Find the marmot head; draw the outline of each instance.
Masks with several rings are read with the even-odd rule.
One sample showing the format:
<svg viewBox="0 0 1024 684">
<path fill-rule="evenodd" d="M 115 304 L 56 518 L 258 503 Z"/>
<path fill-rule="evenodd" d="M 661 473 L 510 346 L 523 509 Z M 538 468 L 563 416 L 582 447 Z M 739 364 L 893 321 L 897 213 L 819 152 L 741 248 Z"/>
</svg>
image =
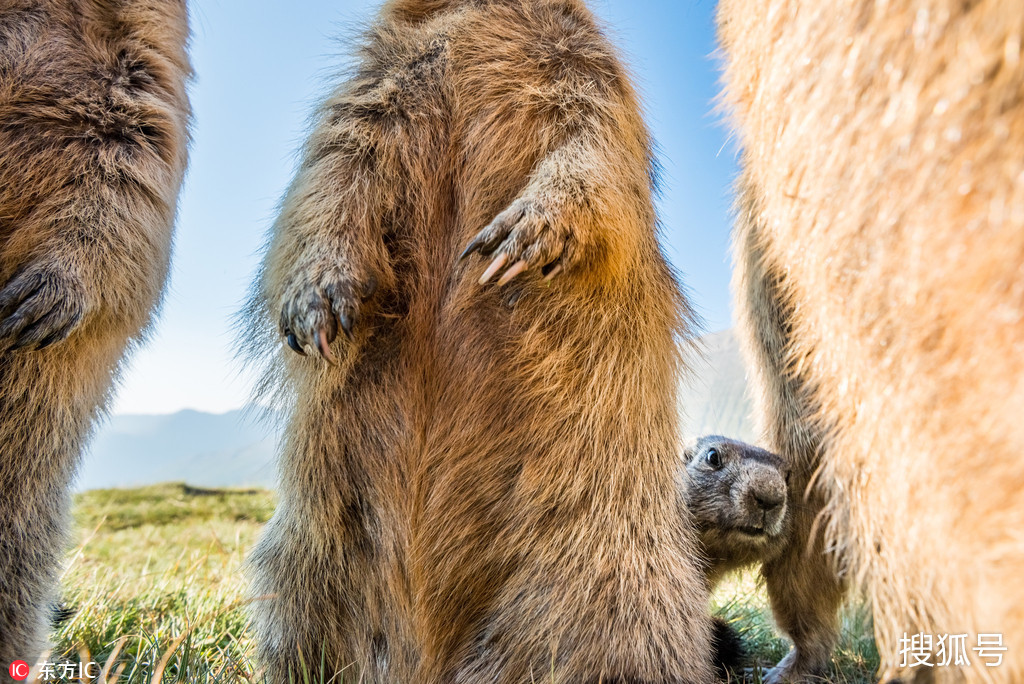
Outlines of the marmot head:
<svg viewBox="0 0 1024 684">
<path fill-rule="evenodd" d="M 739 565 L 764 560 L 775 550 L 781 548 L 787 530 L 788 494 L 788 469 L 780 456 L 757 447 L 716 435 L 702 437 L 685 449 L 686 475 L 684 489 L 689 510 L 696 524 L 707 554 L 713 564 Z"/>
</svg>

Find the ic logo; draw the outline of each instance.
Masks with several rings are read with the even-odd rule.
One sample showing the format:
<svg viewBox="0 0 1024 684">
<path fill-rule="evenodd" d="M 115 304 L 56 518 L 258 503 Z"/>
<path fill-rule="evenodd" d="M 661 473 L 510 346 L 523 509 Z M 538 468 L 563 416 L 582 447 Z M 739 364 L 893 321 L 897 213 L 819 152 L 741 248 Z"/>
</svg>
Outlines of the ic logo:
<svg viewBox="0 0 1024 684">
<path fill-rule="evenodd" d="M 30 671 L 30 666 L 24 661 L 18 660 L 11 663 L 9 669 L 10 676 L 15 680 L 25 680 L 28 678 Z"/>
</svg>

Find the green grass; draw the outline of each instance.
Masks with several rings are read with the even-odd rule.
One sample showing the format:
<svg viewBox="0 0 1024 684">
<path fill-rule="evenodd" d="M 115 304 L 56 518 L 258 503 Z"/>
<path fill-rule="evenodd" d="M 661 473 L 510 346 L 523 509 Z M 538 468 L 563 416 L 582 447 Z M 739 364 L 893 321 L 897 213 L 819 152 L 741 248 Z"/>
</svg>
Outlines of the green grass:
<svg viewBox="0 0 1024 684">
<path fill-rule="evenodd" d="M 198 683 L 264 681 L 252 662 L 253 644 L 245 629 L 245 585 L 241 570 L 244 557 L 273 511 L 274 495 L 265 491 L 194 490 L 179 483 L 129 490 L 95 490 L 77 496 L 75 504 L 75 547 L 69 554 L 63 578 L 63 600 L 76 614 L 54 634 L 56 647 L 48 660 L 111 662 L 109 681 L 119 672 L 118 684 L 185 682 Z M 746 681 L 759 682 L 758 665 L 766 667 L 778 661 L 788 650 L 788 643 L 774 632 L 764 590 L 753 571 L 726 579 L 713 598 L 713 610 L 729 619 L 742 633 L 755 666 L 745 673 Z M 869 619 L 864 609 L 850 608 L 844 613 L 842 642 L 836 652 L 830 682 L 856 684 L 871 682 L 878 662 Z"/>
<path fill-rule="evenodd" d="M 120 641 L 120 663 L 126 663 L 120 682 L 149 682 L 156 667 L 175 641 L 181 641 L 166 664 L 162 681 L 243 681 L 253 673 L 250 658 L 252 645 L 245 635 L 244 584 L 241 568 L 244 557 L 273 511 L 274 499 L 270 492 L 199 494 L 178 483 L 131 490 L 96 490 L 77 496 L 74 513 L 78 546 L 72 551 L 63 578 L 63 600 L 77 612 L 56 634 L 57 647 L 50 660 L 66 657 L 77 661 L 79 652 L 86 651 L 95 662 L 106 663 Z"/>
<path fill-rule="evenodd" d="M 740 632 L 752 662 L 746 672 L 746 681 L 758 683 L 762 672 L 777 663 L 790 650 L 789 642 L 778 634 L 774 627 L 765 589 L 757 570 L 749 570 L 726 577 L 712 598 L 712 611 L 725 618 Z M 852 603 L 844 608 L 841 617 L 841 634 L 839 644 L 833 653 L 831 670 L 825 682 L 836 684 L 864 684 L 877 681 L 876 673 L 880 659 L 874 642 L 870 611 L 863 603 Z"/>
</svg>

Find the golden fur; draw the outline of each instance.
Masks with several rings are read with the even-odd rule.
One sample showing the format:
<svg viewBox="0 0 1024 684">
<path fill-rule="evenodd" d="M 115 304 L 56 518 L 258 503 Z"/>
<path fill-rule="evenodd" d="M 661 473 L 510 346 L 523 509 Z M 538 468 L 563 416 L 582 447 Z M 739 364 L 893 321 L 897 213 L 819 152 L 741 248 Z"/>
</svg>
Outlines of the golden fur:
<svg viewBox="0 0 1024 684">
<path fill-rule="evenodd" d="M 69 488 L 81 448 L 105 402 L 126 345 L 140 337 L 159 298 L 167 272 L 172 224 L 186 161 L 188 107 L 184 84 L 190 70 L 184 48 L 188 32 L 185 3 L 177 0 L 4 0 L 0 5 L 0 490 L 0 677 L 8 682 L 7 664 L 16 659 L 33 660 L 42 651 L 59 562 L 64 552 Z"/>
<path fill-rule="evenodd" d="M 408 1 L 387 3 L 365 38 L 354 73 L 324 102 L 279 215 L 248 316 L 250 353 L 270 362 L 263 389 L 291 408 L 283 451 L 280 506 L 253 554 L 254 624 L 261 659 L 276 684 L 305 666 L 317 674 L 323 656 L 330 676 L 343 667 L 370 682 L 709 682 L 711 677 L 707 597 L 695 556 L 695 542 L 674 483 L 677 467 L 676 382 L 680 368 L 678 343 L 689 334 L 691 315 L 657 243 L 650 143 L 628 75 L 580 0 Z M 499 256 L 501 281 L 478 284 L 487 263 Z"/>
<path fill-rule="evenodd" d="M 987 668 L 973 651 L 971 667 L 927 669 L 934 681 L 1024 681 L 1024 413 L 1024 70 L 1021 51 L 1024 13 L 1019 2 L 991 0 L 977 2 L 845 0 L 839 3 L 723 0 L 719 9 L 726 92 L 743 150 L 740 210 L 736 230 L 736 288 L 751 361 L 758 375 L 769 445 L 792 463 L 794 492 L 809 485 L 808 508 L 794 511 L 794 548 L 764 571 L 780 625 L 794 638 L 795 648 L 772 677 L 799 679 L 822 669 L 835 638 L 835 611 L 843 588 L 830 568 L 836 560 L 842 577 L 864 585 L 874 605 L 876 637 L 886 676 L 899 674 L 898 640 L 906 633 L 955 634 L 1001 633 L 1008 650 L 1000 668 Z"/>
</svg>

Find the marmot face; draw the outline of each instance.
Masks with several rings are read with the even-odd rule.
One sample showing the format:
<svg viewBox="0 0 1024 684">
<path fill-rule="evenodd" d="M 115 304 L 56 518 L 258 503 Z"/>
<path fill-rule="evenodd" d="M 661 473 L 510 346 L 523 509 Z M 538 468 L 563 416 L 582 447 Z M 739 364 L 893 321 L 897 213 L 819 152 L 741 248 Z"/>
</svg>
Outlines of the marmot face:
<svg viewBox="0 0 1024 684">
<path fill-rule="evenodd" d="M 748 444 L 713 435 L 703 437 L 685 451 L 687 477 L 686 490 L 687 504 L 703 540 L 706 552 L 712 560 L 740 563 L 762 560 L 773 548 L 778 548 L 785 535 L 788 506 L 788 468 L 779 456 Z"/>
</svg>

